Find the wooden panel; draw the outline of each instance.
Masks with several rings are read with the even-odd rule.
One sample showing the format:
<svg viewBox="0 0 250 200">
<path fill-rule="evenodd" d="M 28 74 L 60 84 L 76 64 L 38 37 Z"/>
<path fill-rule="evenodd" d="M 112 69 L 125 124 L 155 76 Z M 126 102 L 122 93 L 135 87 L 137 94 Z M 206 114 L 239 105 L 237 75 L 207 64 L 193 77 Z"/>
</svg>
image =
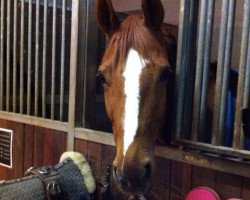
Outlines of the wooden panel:
<svg viewBox="0 0 250 200">
<path fill-rule="evenodd" d="M 241 194 L 241 177 L 226 173 L 222 172 L 217 172 L 217 176 L 216 189 L 217 192 L 220 196 L 222 200 L 227 199 L 234 197 L 236 198 L 240 198 Z M 248 197 L 247 200 L 249 197 L 248 195 Z"/>
<path fill-rule="evenodd" d="M 192 174 L 192 167 L 193 169 L 192 165 L 184 163 L 182 163 L 182 185 L 181 183 L 182 189 L 182 199 L 184 199 L 187 194 L 191 191 L 192 187 L 192 178 L 191 180 Z"/>
<path fill-rule="evenodd" d="M 97 143 L 88 142 L 88 160 L 92 168 L 94 175 L 97 179 L 97 181 L 101 181 L 100 179 L 101 175 L 102 153 L 102 145 Z"/>
<path fill-rule="evenodd" d="M 108 190 L 105 194 L 102 190 L 102 199 L 111 199 L 109 200 L 116 199 L 123 199 L 124 197 L 114 180 L 112 170 L 112 164 L 116 154 L 116 150 L 115 147 L 106 145 L 103 145 L 102 148 L 102 182 L 103 184 L 106 179 L 107 181 L 107 175 L 106 177 L 107 172 L 107 168 L 108 164 L 111 168 L 110 180 L 111 190 L 109 193 Z"/>
<path fill-rule="evenodd" d="M 102 145 L 97 143 L 89 142 L 88 143 L 88 160 L 90 165 L 92 169 L 93 174 L 96 181 L 100 183 L 101 182 L 102 172 L 101 174 L 102 166 Z M 96 194 L 95 199 L 100 199 L 100 190 L 97 190 Z M 99 187 L 98 189 L 100 189 Z"/>
<path fill-rule="evenodd" d="M 75 151 L 76 151 L 82 154 L 87 158 L 88 156 L 88 142 L 83 140 L 77 139 L 75 139 Z"/>
<path fill-rule="evenodd" d="M 2 179 L 6 180 L 18 178 L 23 176 L 25 171 L 32 166 L 38 167 L 46 165 L 53 165 L 58 163 L 61 155 L 66 149 L 66 135 L 64 132 L 56 131 L 39 127 L 35 127 L 31 125 L 25 125 L 20 123 L 3 120 L 1 118 L 0 123 L 0 127 L 1 127 L 13 130 L 13 169 L 10 169 L 0 166 L 0 180 Z"/>
<path fill-rule="evenodd" d="M 171 178 L 170 169 L 170 161 L 159 157 L 156 157 L 156 165 L 153 180 L 152 184 L 152 188 L 150 196 L 151 199 L 156 199 L 169 200 L 170 194 L 170 182 Z"/>
<path fill-rule="evenodd" d="M 23 124 L 12 122 L 7 122 L 7 128 L 12 129 L 13 131 L 13 172 L 15 172 L 11 174 L 11 178 L 19 178 L 23 176 L 23 165 L 20 163 L 23 163 L 23 153 L 24 135 L 24 128 Z"/>
<path fill-rule="evenodd" d="M 0 126 L 1 128 L 5 128 L 13 130 L 13 167 L 14 168 L 10 169 L 4 167 L 0 167 L 0 179 L 6 179 L 4 180 L 19 178 L 23 176 L 23 154 L 24 134 L 24 128 L 23 124 L 2 120 L 0 120 Z"/>
<path fill-rule="evenodd" d="M 183 200 L 187 192 L 191 189 L 192 173 L 192 167 L 190 166 L 192 165 L 180 163 L 182 162 L 171 161 L 171 177 L 170 196 L 170 200 L 174 199 L 177 200 Z"/>
<path fill-rule="evenodd" d="M 106 145 L 102 145 L 102 168 L 105 169 L 104 172 L 106 171 L 106 166 L 109 165 L 112 167 L 113 161 L 114 160 L 116 155 L 116 151 L 115 147 Z"/>
<path fill-rule="evenodd" d="M 5 167 L 1 166 L 0 167 L 0 180 L 3 179 L 1 180 L 6 180 L 10 179 L 10 173 L 9 173 L 11 170 Z M 7 121 L 0 119 L 0 128 L 7 128 Z"/>
<path fill-rule="evenodd" d="M 182 167 L 180 163 L 175 161 L 171 161 L 171 176 L 170 199 L 181 200 L 182 198 L 181 187 L 182 189 L 182 177 L 181 175 L 182 171 Z"/>
<path fill-rule="evenodd" d="M 194 187 L 205 186 L 215 189 L 223 200 L 234 197 L 237 198 L 248 199 L 250 195 L 250 179 L 226 173 L 224 173 L 192 165 L 156 157 L 156 169 L 152 184 L 150 199 L 179 200 L 184 200 L 187 193 Z M 14 131 L 14 165 L 13 169 L 8 169 L 0 166 L 0 179 L 13 179 L 23 176 L 24 169 L 33 166 L 42 166 L 48 164 L 54 164 L 58 163 L 59 158 L 64 151 L 66 151 L 66 133 L 49 129 L 42 128 L 29 125 L 25 125 L 18 123 L 4 120 L 0 120 L 0 127 L 11 129 Z M 85 155 L 90 163 L 95 178 L 97 182 L 102 182 L 106 175 L 106 165 L 111 165 L 115 156 L 115 147 L 86 141 L 79 139 L 75 139 L 75 150 Z M 111 195 L 107 199 L 124 199 L 125 197 L 117 188 L 117 186 L 111 174 Z M 101 197 L 99 188 L 96 198 L 97 200 Z"/>
<path fill-rule="evenodd" d="M 242 185 L 241 183 L 242 191 L 241 198 L 244 200 L 249 198 L 250 196 L 250 179 L 242 177 Z"/>
<path fill-rule="evenodd" d="M 67 146 L 67 134 L 65 132 L 55 131 L 55 133 L 54 138 L 55 136 L 54 145 L 54 162 L 52 163 L 57 164 L 59 161 L 61 156 L 67 149 L 66 150 Z"/>
<path fill-rule="evenodd" d="M 43 162 L 44 146 L 44 138 L 45 128 L 37 127 L 35 127 L 34 138 L 34 167 L 35 167 L 43 166 Z"/>
<path fill-rule="evenodd" d="M 55 164 L 54 161 L 54 155 L 55 145 L 54 147 L 55 141 L 55 131 L 50 129 L 45 129 L 44 138 L 44 142 L 43 140 L 44 145 L 43 160 L 43 165 L 48 166 L 46 165 L 51 165 Z"/>
<path fill-rule="evenodd" d="M 34 126 L 30 125 L 25 125 L 24 132 L 25 139 L 24 142 L 24 172 L 26 172 L 26 170 L 33 166 L 34 160 L 34 150 L 33 152 L 34 146 Z"/>
<path fill-rule="evenodd" d="M 193 188 L 197 187 L 201 187 L 205 186 L 206 187 L 210 187 L 211 189 L 215 189 L 216 179 L 216 171 L 209 169 L 196 166 L 193 166 L 193 170 L 192 185 Z"/>
</svg>

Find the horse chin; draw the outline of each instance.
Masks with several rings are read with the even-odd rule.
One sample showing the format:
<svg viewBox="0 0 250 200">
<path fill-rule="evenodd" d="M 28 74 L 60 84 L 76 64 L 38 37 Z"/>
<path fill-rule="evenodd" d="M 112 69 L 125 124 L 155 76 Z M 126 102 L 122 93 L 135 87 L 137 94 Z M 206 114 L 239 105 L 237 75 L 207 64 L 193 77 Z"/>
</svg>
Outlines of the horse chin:
<svg viewBox="0 0 250 200">
<path fill-rule="evenodd" d="M 120 190 L 124 195 L 129 196 L 141 196 L 147 193 L 150 187 L 150 185 L 145 186 L 137 188 L 132 188 L 128 189 L 123 187 L 120 183 L 118 183 Z"/>
<path fill-rule="evenodd" d="M 131 187 L 126 187 L 119 181 L 115 175 L 113 175 L 117 185 L 118 185 L 118 187 L 123 194 L 127 196 L 142 196 L 148 192 L 151 187 L 152 178 L 148 179 L 148 181 L 142 186 L 141 187 L 138 183 L 138 185 L 135 185 Z"/>
</svg>

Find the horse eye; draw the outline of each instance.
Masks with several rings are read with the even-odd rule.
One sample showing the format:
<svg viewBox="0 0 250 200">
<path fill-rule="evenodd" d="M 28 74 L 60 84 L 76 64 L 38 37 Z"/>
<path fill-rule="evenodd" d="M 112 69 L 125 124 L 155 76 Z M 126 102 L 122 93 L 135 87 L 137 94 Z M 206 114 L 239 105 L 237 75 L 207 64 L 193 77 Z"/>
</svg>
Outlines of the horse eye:
<svg viewBox="0 0 250 200">
<path fill-rule="evenodd" d="M 99 71 L 97 75 L 96 75 L 99 81 L 103 84 L 107 83 L 106 82 L 106 79 L 104 75 L 100 72 Z"/>
<path fill-rule="evenodd" d="M 168 69 L 170 68 L 166 68 L 162 70 L 161 69 L 159 80 L 162 82 L 168 80 L 169 77 L 171 73 L 172 72 Z"/>
</svg>

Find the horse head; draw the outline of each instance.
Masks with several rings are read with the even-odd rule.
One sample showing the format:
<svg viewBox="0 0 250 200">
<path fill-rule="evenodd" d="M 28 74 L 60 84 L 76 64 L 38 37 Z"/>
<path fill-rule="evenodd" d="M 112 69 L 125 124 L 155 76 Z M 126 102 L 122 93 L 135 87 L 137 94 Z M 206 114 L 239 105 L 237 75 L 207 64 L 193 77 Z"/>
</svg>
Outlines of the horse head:
<svg viewBox="0 0 250 200">
<path fill-rule="evenodd" d="M 162 126 L 165 120 L 166 114 L 166 84 L 169 76 L 172 72 L 170 62 L 168 56 L 169 45 L 163 32 L 162 27 L 164 16 L 164 11 L 163 6 L 160 0 L 142 0 L 142 14 L 130 15 L 121 22 L 114 11 L 111 0 L 97 0 L 97 18 L 99 27 L 106 35 L 109 43 L 99 68 L 98 76 L 101 80 L 103 84 L 106 110 L 109 118 L 112 123 L 113 133 L 117 151 L 113 166 L 114 177 L 123 191 L 132 194 L 143 194 L 149 189 L 154 169 L 154 150 L 157 138 L 161 132 Z"/>
</svg>

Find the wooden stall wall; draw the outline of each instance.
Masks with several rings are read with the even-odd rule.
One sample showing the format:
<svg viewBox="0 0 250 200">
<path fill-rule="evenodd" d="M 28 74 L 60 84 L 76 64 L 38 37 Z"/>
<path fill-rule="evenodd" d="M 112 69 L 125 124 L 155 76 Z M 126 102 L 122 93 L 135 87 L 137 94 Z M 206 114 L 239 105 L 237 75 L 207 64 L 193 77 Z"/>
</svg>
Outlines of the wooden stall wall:
<svg viewBox="0 0 250 200">
<path fill-rule="evenodd" d="M 36 167 L 46 165 L 53 165 L 58 163 L 61 154 L 66 151 L 66 143 L 67 137 L 66 133 L 44 128 L 31 125 L 24 124 L 0 119 L 0 127 L 13 130 L 13 168 L 9 169 L 5 167 L 0 166 L 0 180 L 6 180 L 18 178 L 23 177 L 25 172 L 28 168 L 32 166 Z"/>
<path fill-rule="evenodd" d="M 193 188 L 201 186 L 206 186 L 216 190 L 223 200 L 233 197 L 237 197 L 246 200 L 250 199 L 250 179 L 243 177 L 191 165 L 158 157 L 156 159 L 156 172 L 153 181 L 153 186 L 149 195 L 148 196 L 153 200 L 183 200 L 186 194 Z M 58 163 L 60 156 L 66 149 L 66 133 L 44 128 L 4 120 L 0 119 L 0 127 L 10 129 L 12 129 L 14 133 L 13 150 L 13 169 L 10 169 L 0 166 L 0 180 L 7 180 L 22 177 L 27 169 L 32 166 L 54 165 L 54 164 Z M 111 165 L 115 155 L 115 147 L 77 139 L 75 139 L 75 150 L 86 156 L 90 164 L 97 182 L 102 183 L 106 175 L 107 169 L 107 165 Z M 123 200 L 127 198 L 123 195 L 122 195 L 114 182 L 111 174 L 111 191 L 108 200 L 115 199 Z M 103 191 L 100 187 L 96 195 L 96 199 L 100 199 Z"/>
<path fill-rule="evenodd" d="M 250 200 L 250 179 L 243 177 L 217 171 L 184 163 L 157 157 L 156 160 L 156 172 L 154 177 L 151 191 L 148 195 L 150 200 L 184 200 L 186 195 L 192 188 L 204 186 L 209 187 L 218 192 L 222 200 L 226 200 L 233 197 L 237 198 L 241 198 L 244 200 Z M 90 164 L 97 182 L 102 182 L 106 175 L 106 165 L 112 165 L 112 162 L 115 155 L 115 147 L 100 144 L 77 139 L 75 141 L 75 150 L 86 156 Z M 112 176 L 111 178 L 111 194 L 108 199 L 117 199 L 121 200 L 127 198 L 119 192 L 119 190 L 113 182 Z M 100 188 L 98 189 L 97 199 L 101 199 Z"/>
</svg>

